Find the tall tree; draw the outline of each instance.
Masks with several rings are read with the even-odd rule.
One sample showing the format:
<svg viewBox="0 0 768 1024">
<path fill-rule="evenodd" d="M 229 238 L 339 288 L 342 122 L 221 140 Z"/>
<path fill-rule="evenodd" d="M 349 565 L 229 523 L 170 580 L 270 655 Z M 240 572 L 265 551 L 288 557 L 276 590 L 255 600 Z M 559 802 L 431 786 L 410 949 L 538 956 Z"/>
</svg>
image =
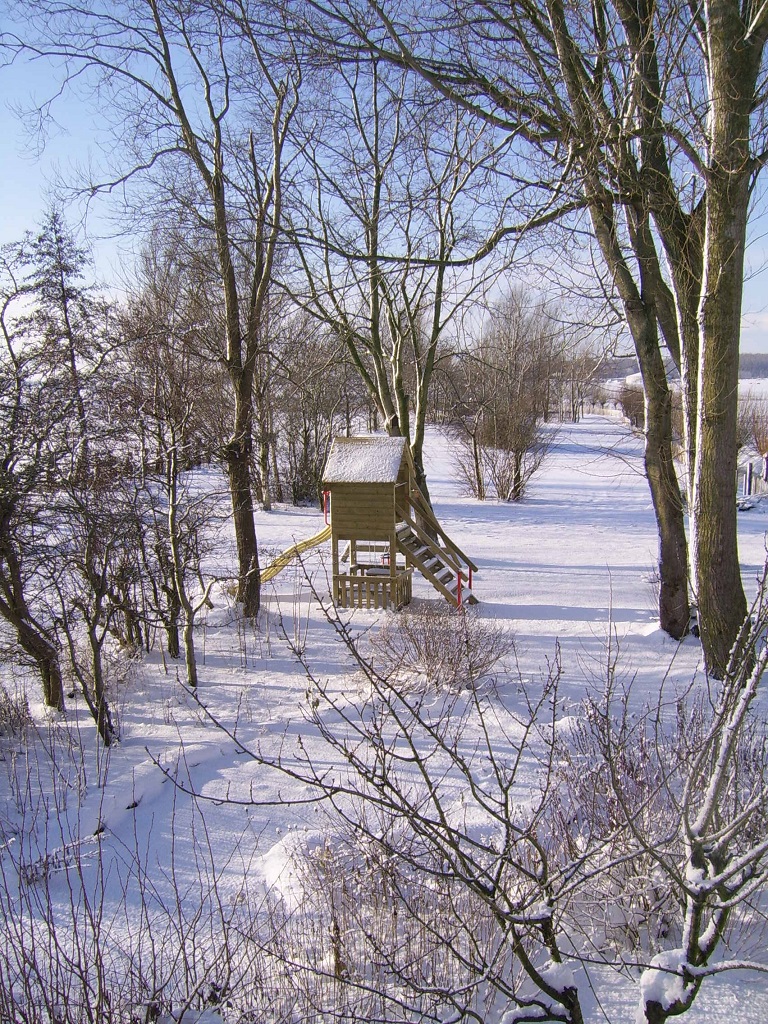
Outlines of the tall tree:
<svg viewBox="0 0 768 1024">
<path fill-rule="evenodd" d="M 291 239 L 295 242 L 305 280 L 292 286 L 293 298 L 331 329 L 345 346 L 389 434 L 406 437 L 411 449 L 419 484 L 427 493 L 422 454 L 429 392 L 439 345 L 461 312 L 498 271 L 498 266 L 479 268 L 478 236 L 498 226 L 493 171 L 507 142 L 496 145 L 481 119 L 428 97 L 401 72 L 375 59 L 363 57 L 351 64 L 337 59 L 328 72 L 328 99 L 305 121 L 301 143 L 305 170 L 291 213 Z"/>
<path fill-rule="evenodd" d="M 63 61 L 64 86 L 91 85 L 110 124 L 108 131 L 113 166 L 88 186 L 91 192 L 135 183 L 142 207 L 186 218 L 211 239 L 224 314 L 223 359 L 232 385 L 231 435 L 223 453 L 229 478 L 239 565 L 238 597 L 249 617 L 259 612 L 260 574 L 251 482 L 254 377 L 263 336 L 262 317 L 271 283 L 281 221 L 286 135 L 297 106 L 302 70 L 289 35 L 259 32 L 260 23 L 274 15 L 270 3 L 146 0 L 78 5 L 59 0 L 28 4 L 25 38 L 8 44 L 29 58 Z"/>
<path fill-rule="evenodd" d="M 92 440 L 88 409 L 88 377 L 108 348 L 105 325 L 108 316 L 106 304 L 95 298 L 83 282 L 83 275 L 90 262 L 89 252 L 78 244 L 59 211 L 50 210 L 39 233 L 27 235 L 23 248 L 28 267 L 25 288 L 35 305 L 26 320 L 26 329 L 41 347 L 41 353 L 53 372 L 62 376 L 66 381 L 72 397 L 78 433 L 72 470 L 75 477 L 84 481 L 89 470 Z"/>
<path fill-rule="evenodd" d="M 115 736 L 107 699 L 103 652 L 111 622 L 109 575 L 117 560 L 131 561 L 120 505 L 119 461 L 126 454 L 110 424 L 114 380 L 109 377 L 115 345 L 109 326 L 114 318 L 109 303 L 81 282 L 90 254 L 78 245 L 61 217 L 56 212 L 47 217 L 40 234 L 28 234 L 22 243 L 4 249 L 2 329 L 4 344 L 0 367 L 0 614 L 16 633 L 17 645 L 40 673 L 46 703 L 63 711 L 62 648 L 68 650 L 70 667 L 81 688 L 106 746 Z M 89 650 L 82 658 L 81 639 Z"/>
<path fill-rule="evenodd" d="M 0 359 L 0 615 L 12 629 L 17 645 L 40 674 L 45 703 L 61 711 L 65 707 L 59 648 L 53 618 L 40 598 L 52 562 L 50 510 L 46 495 L 47 478 L 65 452 L 64 436 L 68 419 L 66 397 L 41 360 L 39 347 L 27 345 L 21 321 L 29 298 L 23 280 L 26 264 L 21 246 L 9 246 L 2 250 L 2 304 L 0 311 L 3 347 Z"/>
<path fill-rule="evenodd" d="M 508 501 L 521 501 L 531 478 L 540 467 L 551 444 L 541 425 L 546 418 L 553 392 L 555 355 L 565 356 L 566 344 L 556 333 L 544 307 L 525 302 L 522 293 L 512 291 L 491 308 L 481 337 L 460 354 L 456 361 L 461 383 L 457 389 L 454 420 L 459 430 L 456 453 L 461 474 L 475 496 L 481 499 L 485 497 L 488 476 L 493 483 L 497 498 Z"/>
<path fill-rule="evenodd" d="M 215 495 L 193 495 L 183 472 L 219 448 L 223 432 L 220 418 L 227 384 L 219 361 L 212 353 L 205 337 L 210 324 L 200 302 L 199 277 L 179 260 L 171 240 L 155 238 L 142 255 L 142 289 L 131 300 L 124 321 L 128 345 L 129 370 L 123 392 L 134 422 L 129 429 L 138 433 L 143 458 L 152 469 L 141 477 L 148 484 L 142 491 L 148 534 L 153 534 L 153 591 L 164 598 L 157 609 L 167 628 L 170 656 L 179 656 L 178 619 L 183 616 L 183 636 L 188 686 L 197 686 L 197 663 L 193 638 L 196 614 L 208 603 L 214 580 L 202 581 L 202 534 L 212 525 Z M 189 590 L 199 582 L 203 596 L 197 601 Z"/>
</svg>

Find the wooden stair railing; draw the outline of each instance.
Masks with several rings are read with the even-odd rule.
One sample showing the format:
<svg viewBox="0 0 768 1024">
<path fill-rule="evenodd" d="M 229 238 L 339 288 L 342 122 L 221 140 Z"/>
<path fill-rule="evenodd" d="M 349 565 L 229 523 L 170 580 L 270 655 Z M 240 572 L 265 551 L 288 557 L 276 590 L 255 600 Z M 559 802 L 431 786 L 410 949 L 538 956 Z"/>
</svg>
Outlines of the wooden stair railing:
<svg viewBox="0 0 768 1024">
<path fill-rule="evenodd" d="M 477 567 L 448 536 L 437 521 L 432 510 L 419 490 L 415 487 L 407 498 L 408 510 L 403 503 L 398 503 L 398 516 L 403 521 L 396 534 L 398 549 L 452 605 L 459 607 L 466 601 L 473 603 L 477 600 L 472 593 L 472 576 Z M 443 545 L 418 524 L 411 512 L 415 513 L 443 540 Z"/>
<path fill-rule="evenodd" d="M 475 572 L 479 571 L 477 566 L 458 546 L 446 533 L 435 516 L 434 512 L 418 486 L 413 485 L 411 492 L 407 497 L 407 502 L 416 513 L 429 523 L 431 528 L 438 534 L 447 548 L 453 551 L 460 561 Z"/>
</svg>

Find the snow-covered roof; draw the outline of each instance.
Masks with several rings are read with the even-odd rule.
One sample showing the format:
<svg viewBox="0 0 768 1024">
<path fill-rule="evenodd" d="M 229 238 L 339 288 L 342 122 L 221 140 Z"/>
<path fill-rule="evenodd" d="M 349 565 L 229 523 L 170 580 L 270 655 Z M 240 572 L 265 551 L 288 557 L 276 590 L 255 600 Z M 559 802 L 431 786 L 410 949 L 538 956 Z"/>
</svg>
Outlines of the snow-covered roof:
<svg viewBox="0 0 768 1024">
<path fill-rule="evenodd" d="M 405 447 L 405 439 L 400 437 L 378 436 L 359 436 L 357 437 L 337 437 L 333 441 L 326 465 L 323 480 L 324 484 L 343 483 L 396 483 L 398 476 Z"/>
</svg>

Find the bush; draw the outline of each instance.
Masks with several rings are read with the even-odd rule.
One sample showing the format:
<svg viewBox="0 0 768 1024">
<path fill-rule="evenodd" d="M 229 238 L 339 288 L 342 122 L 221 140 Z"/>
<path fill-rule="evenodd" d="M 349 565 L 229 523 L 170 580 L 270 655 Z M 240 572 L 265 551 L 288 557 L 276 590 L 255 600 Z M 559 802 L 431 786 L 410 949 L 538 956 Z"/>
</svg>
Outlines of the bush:
<svg viewBox="0 0 768 1024">
<path fill-rule="evenodd" d="M 374 655 L 381 663 L 382 675 L 395 677 L 398 682 L 423 683 L 430 687 L 454 690 L 476 685 L 514 652 L 514 642 L 510 633 L 498 622 L 482 618 L 464 608 L 454 610 L 447 605 L 423 604 L 413 607 L 387 619 L 380 631 L 371 641 Z"/>
<path fill-rule="evenodd" d="M 624 385 L 621 390 L 619 396 L 619 402 L 623 412 L 629 421 L 632 427 L 636 429 L 643 429 L 645 424 L 644 395 L 642 388 L 635 385 Z"/>
<path fill-rule="evenodd" d="M 10 694 L 4 686 L 0 683 L 0 737 L 17 737 L 23 735 L 32 724 L 32 718 L 26 695 L 22 693 Z"/>
</svg>

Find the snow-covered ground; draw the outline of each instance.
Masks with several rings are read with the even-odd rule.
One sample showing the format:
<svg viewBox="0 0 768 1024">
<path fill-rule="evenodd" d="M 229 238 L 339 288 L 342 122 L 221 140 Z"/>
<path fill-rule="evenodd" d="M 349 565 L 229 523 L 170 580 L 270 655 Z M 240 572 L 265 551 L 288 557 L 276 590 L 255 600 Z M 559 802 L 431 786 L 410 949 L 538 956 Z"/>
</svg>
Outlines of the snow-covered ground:
<svg viewBox="0 0 768 1024">
<path fill-rule="evenodd" d="M 30 885 L 43 878 L 54 900 L 68 901 L 72 882 L 64 866 L 75 861 L 116 934 L 129 935 L 147 898 L 160 900 L 173 890 L 204 906 L 211 899 L 230 908 L 245 900 L 259 907 L 268 891 L 289 903 L 303 899 L 292 851 L 319 844 L 327 819 L 308 785 L 267 770 L 245 752 L 294 752 L 299 735 L 304 749 L 319 765 L 330 755 L 307 721 L 307 680 L 284 638 L 301 648 L 310 666 L 351 702 L 356 695 L 345 652 L 312 596 L 304 572 L 311 572 L 316 589 L 327 598 L 328 546 L 310 552 L 303 563 L 286 569 L 265 588 L 263 614 L 257 629 L 241 621 L 225 587 L 220 587 L 198 633 L 199 706 L 178 682 L 184 668 L 155 653 L 134 668 L 117 701 L 121 740 L 107 755 L 98 751 L 91 721 L 82 707 L 65 722 L 48 721 L 28 750 L 6 749 L 0 777 L 0 821 L 7 832 L 20 828 L 15 844 L 0 851 L 0 865 L 10 879 L 13 859 L 25 864 Z M 603 679 L 608 641 L 620 654 L 620 672 L 640 702 L 663 686 L 684 688 L 701 669 L 698 641 L 673 642 L 655 625 L 656 530 L 643 471 L 641 441 L 617 420 L 588 415 L 581 423 L 560 426 L 552 453 L 519 505 L 477 501 L 460 493 L 445 436 L 433 430 L 428 437 L 424 459 L 436 515 L 447 532 L 480 567 L 474 586 L 480 602 L 474 614 L 502 623 L 514 637 L 522 678 L 537 678 L 560 647 L 563 669 L 561 695 L 574 706 Z M 708 983 L 685 1019 L 692 1024 L 763 1024 L 768 1018 L 768 985 L 753 977 L 730 975 Z M 317 510 L 280 507 L 257 520 L 263 559 L 320 529 L 322 517 Z M 636 985 L 618 975 L 595 973 L 597 992 L 589 1021 L 631 1021 L 637 997 Z M 740 515 L 740 548 L 745 585 L 751 596 L 764 561 L 767 518 L 758 508 Z M 376 633 L 389 614 L 361 611 L 351 616 L 353 633 Z M 414 581 L 415 605 L 442 601 L 419 576 Z M 34 763 L 47 804 L 22 786 Z M 513 701 L 520 675 L 498 682 L 506 698 Z M 89 752 L 82 768 L 70 754 L 73 742 Z M 38 722 L 46 722 L 41 706 L 32 704 Z M 49 782 L 46 773 L 53 770 L 63 786 Z"/>
</svg>

